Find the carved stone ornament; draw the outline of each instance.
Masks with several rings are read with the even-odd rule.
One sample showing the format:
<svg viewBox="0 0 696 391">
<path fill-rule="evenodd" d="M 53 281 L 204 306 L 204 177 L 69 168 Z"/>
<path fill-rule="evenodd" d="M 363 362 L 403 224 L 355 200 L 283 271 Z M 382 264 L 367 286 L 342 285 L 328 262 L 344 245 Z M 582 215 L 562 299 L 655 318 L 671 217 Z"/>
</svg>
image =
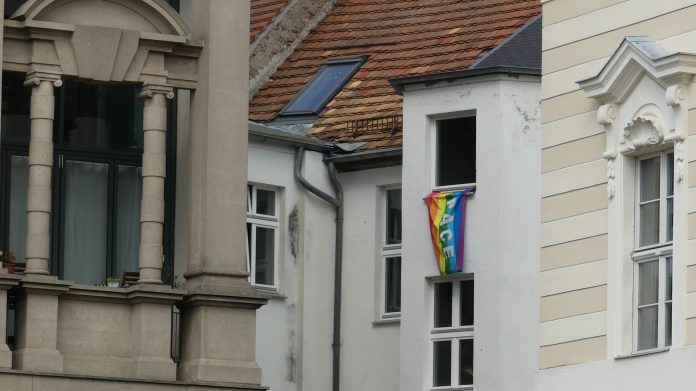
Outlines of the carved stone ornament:
<svg viewBox="0 0 696 391">
<path fill-rule="evenodd" d="M 663 143 L 664 137 L 661 121 L 657 120 L 657 117 L 648 114 L 636 117 L 628 123 L 624 129 L 623 136 L 621 143 L 621 151 L 624 153 L 635 151 L 646 147 Z"/>
<path fill-rule="evenodd" d="M 674 151 L 675 149 L 675 177 L 677 182 L 681 182 L 685 176 L 685 158 L 684 160 L 685 151 L 684 140 L 678 140 L 675 143 Z"/>
</svg>

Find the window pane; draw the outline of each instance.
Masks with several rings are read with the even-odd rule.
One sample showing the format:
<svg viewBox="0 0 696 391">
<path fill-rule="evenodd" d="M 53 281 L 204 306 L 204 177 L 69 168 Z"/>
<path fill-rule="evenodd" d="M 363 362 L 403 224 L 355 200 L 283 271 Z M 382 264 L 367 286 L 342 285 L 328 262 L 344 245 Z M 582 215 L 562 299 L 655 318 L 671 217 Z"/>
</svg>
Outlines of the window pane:
<svg viewBox="0 0 696 391">
<path fill-rule="evenodd" d="M 665 308 L 665 346 L 671 346 L 672 336 L 672 306 L 671 301 L 670 303 L 666 303 Z"/>
<path fill-rule="evenodd" d="M 445 283 L 436 283 L 434 287 L 435 289 L 434 317 L 435 321 L 434 327 L 438 328 L 441 327 L 452 327 L 452 293 L 453 285 L 450 281 Z"/>
<path fill-rule="evenodd" d="M 9 18 L 19 7 L 24 1 L 25 0 L 5 0 L 4 11 L 4 16 L 5 18 Z"/>
<path fill-rule="evenodd" d="M 460 367 L 459 382 L 460 385 L 472 385 L 473 383 L 474 367 L 473 352 L 474 354 L 473 345 L 474 340 L 470 339 L 460 340 L 460 352 L 459 363 Z"/>
<path fill-rule="evenodd" d="M 668 153 L 667 156 L 667 195 L 670 196 L 674 194 L 674 153 Z"/>
<path fill-rule="evenodd" d="M 461 118 L 438 121 L 437 148 L 436 166 L 437 168 L 437 185 L 441 186 L 472 183 L 476 182 L 476 117 Z"/>
<path fill-rule="evenodd" d="M 658 337 L 658 308 L 656 304 L 655 306 L 646 307 L 638 309 L 638 350 L 643 350 L 657 347 Z"/>
<path fill-rule="evenodd" d="M 667 201 L 667 236 L 666 240 L 668 241 L 672 241 L 673 239 L 673 198 L 668 198 Z"/>
<path fill-rule="evenodd" d="M 668 257 L 666 260 L 666 296 L 666 301 L 671 301 L 672 299 L 672 288 L 673 290 L 672 284 L 673 278 L 672 273 L 673 275 L 672 268 L 672 257 Z"/>
<path fill-rule="evenodd" d="M 28 144 L 29 140 L 30 121 L 29 116 L 31 89 L 23 86 L 25 75 L 13 72 L 2 72 L 2 96 L 0 129 L 2 129 L 2 143 L 11 143 Z"/>
<path fill-rule="evenodd" d="M 104 284 L 106 277 L 107 231 L 108 172 L 108 165 L 102 163 L 71 161 L 66 159 L 64 172 L 65 176 L 65 191 L 63 195 L 64 219 L 62 232 L 64 236 L 63 261 L 63 270 L 64 278 L 82 284 Z"/>
<path fill-rule="evenodd" d="M 283 110 L 280 114 L 318 114 L 327 100 L 347 82 L 348 78 L 356 68 L 360 66 L 361 62 L 357 61 L 353 62 L 348 62 L 328 64 L 320 70 L 302 90 Z"/>
<path fill-rule="evenodd" d="M 9 245 L 8 249 L 13 252 L 16 258 L 16 262 L 25 263 L 26 239 L 27 209 L 28 169 L 28 157 L 24 156 L 10 156 L 10 162 L 9 217 Z"/>
<path fill-rule="evenodd" d="M 386 244 L 401 244 L 401 189 L 393 189 L 387 191 L 387 239 Z"/>
<path fill-rule="evenodd" d="M 655 244 L 659 242 L 659 201 L 648 203 L 640 206 L 640 245 L 645 246 Z"/>
<path fill-rule="evenodd" d="M 69 81 L 64 84 L 64 115 L 63 120 L 65 132 L 63 143 L 73 146 L 124 151 L 138 151 L 143 149 L 143 101 L 136 98 L 136 88 L 132 86 L 100 85 L 90 85 Z"/>
<path fill-rule="evenodd" d="M 275 216 L 275 192 L 261 189 L 257 189 L 256 192 L 257 197 L 256 202 L 256 213 L 264 215 Z"/>
<path fill-rule="evenodd" d="M 474 325 L 474 280 L 469 280 L 465 281 L 460 281 L 460 296 L 461 294 L 460 303 L 461 308 L 460 315 L 460 325 L 464 326 L 467 325 Z"/>
<path fill-rule="evenodd" d="M 639 286 L 638 305 L 643 305 L 658 303 L 658 292 L 659 270 L 659 263 L 657 260 L 639 264 Z"/>
<path fill-rule="evenodd" d="M 124 272 L 137 272 L 139 268 L 140 222 L 140 215 L 142 192 L 142 171 L 141 167 L 117 165 L 116 202 L 115 252 L 114 265 L 114 277 L 121 277 Z"/>
<path fill-rule="evenodd" d="M 433 386 L 451 386 L 451 341 L 447 341 L 435 341 L 433 347 Z"/>
<path fill-rule="evenodd" d="M 654 200 L 659 198 L 660 174 L 660 157 L 653 157 L 655 158 L 645 159 L 640 161 L 640 202 Z"/>
<path fill-rule="evenodd" d="M 401 298 L 401 257 L 394 257 L 385 259 L 386 264 L 385 267 L 386 271 L 385 298 L 385 306 L 386 304 L 385 313 L 400 312 Z"/>
<path fill-rule="evenodd" d="M 256 238 L 255 252 L 256 260 L 255 281 L 257 284 L 272 285 L 274 284 L 274 247 L 275 249 L 274 237 L 275 230 L 271 228 L 260 227 L 256 227 Z"/>
</svg>

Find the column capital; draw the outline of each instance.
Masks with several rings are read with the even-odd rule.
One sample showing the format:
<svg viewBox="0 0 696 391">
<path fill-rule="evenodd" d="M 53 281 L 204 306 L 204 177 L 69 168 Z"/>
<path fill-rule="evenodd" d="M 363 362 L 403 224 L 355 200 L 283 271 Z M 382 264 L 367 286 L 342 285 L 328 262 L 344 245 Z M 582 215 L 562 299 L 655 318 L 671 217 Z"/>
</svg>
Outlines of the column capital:
<svg viewBox="0 0 696 391">
<path fill-rule="evenodd" d="M 52 83 L 54 87 L 61 87 L 62 85 L 61 75 L 59 74 L 46 72 L 32 71 L 27 74 L 24 83 L 24 87 L 32 87 L 37 86 L 41 84 L 41 82 L 48 82 Z"/>
<path fill-rule="evenodd" d="M 175 94 L 172 87 L 168 86 L 158 85 L 145 83 L 140 87 L 140 91 L 137 98 L 144 99 L 149 99 L 155 96 L 155 94 L 162 94 L 168 99 L 173 99 L 175 96 Z"/>
</svg>

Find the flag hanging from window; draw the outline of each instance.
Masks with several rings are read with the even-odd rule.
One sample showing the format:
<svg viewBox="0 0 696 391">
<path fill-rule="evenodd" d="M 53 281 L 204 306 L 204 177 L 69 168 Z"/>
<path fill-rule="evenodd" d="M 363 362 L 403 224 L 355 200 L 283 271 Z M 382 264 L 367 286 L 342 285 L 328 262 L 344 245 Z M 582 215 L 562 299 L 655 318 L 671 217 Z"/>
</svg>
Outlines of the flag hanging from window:
<svg viewBox="0 0 696 391">
<path fill-rule="evenodd" d="M 433 192 L 425 198 L 429 213 L 430 229 L 437 263 L 441 275 L 453 274 L 462 272 L 463 268 L 464 244 L 464 233 L 467 195 L 474 192 L 475 187 L 461 191 L 451 192 Z"/>
</svg>

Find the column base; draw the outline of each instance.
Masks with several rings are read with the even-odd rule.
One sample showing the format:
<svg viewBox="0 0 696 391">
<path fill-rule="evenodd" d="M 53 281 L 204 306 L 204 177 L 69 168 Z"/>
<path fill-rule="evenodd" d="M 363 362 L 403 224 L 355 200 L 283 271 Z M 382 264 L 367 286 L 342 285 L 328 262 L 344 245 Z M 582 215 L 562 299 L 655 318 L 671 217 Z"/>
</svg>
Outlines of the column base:
<svg viewBox="0 0 696 391">
<path fill-rule="evenodd" d="M 12 356 L 13 366 L 14 369 L 28 371 L 50 373 L 63 373 L 63 356 L 59 351 L 54 350 L 31 348 L 25 348 L 13 352 Z"/>
<path fill-rule="evenodd" d="M 3 342 L 4 343 L 0 343 L 0 368 L 8 368 L 8 369 L 12 367 L 12 351 L 10 351 L 6 344 Z"/>
</svg>

